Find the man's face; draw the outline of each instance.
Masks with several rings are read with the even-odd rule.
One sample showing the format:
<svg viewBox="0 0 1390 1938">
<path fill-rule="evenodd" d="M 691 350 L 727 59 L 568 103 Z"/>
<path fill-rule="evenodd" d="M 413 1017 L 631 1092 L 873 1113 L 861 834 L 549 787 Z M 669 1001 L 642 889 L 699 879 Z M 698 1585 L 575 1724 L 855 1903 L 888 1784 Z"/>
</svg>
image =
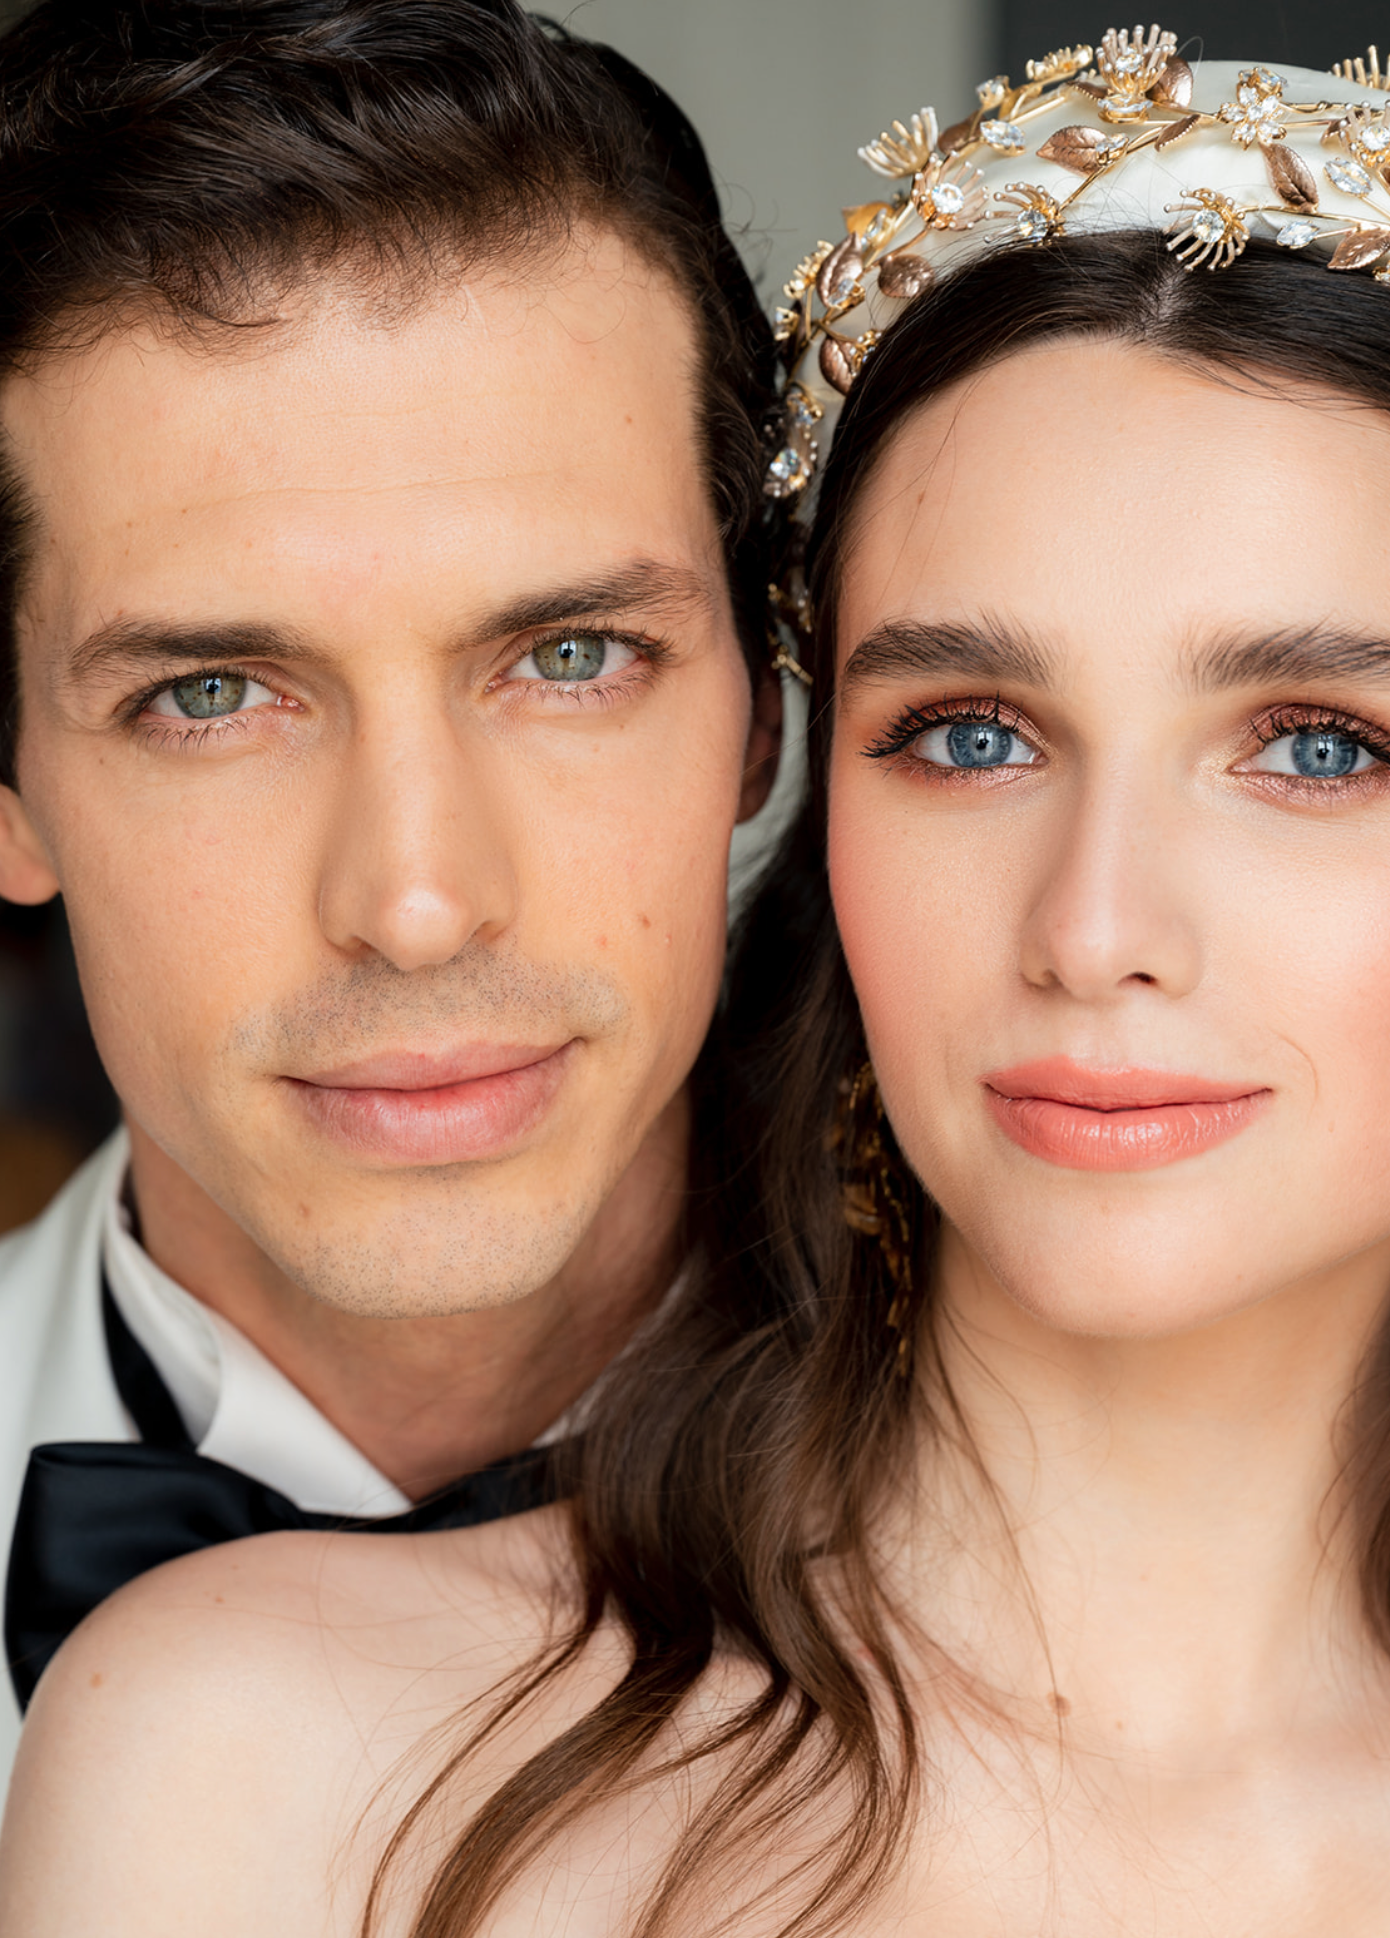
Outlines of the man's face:
<svg viewBox="0 0 1390 1938">
<path fill-rule="evenodd" d="M 96 1040 L 129 1116 L 300 1285 L 346 1309 L 438 1314 L 522 1297 L 560 1268 L 688 1073 L 709 1022 L 722 966 L 726 861 L 743 775 L 751 705 L 697 443 L 694 329 L 677 294 L 614 238 L 598 237 L 545 271 L 475 273 L 390 323 L 337 284 L 294 306 L 288 325 L 203 348 L 138 327 L 7 385 L 2 410 L 14 461 L 39 510 L 35 563 L 19 609 L 22 703 L 18 798 L 0 818 L 0 893 L 64 893 Z"/>
</svg>

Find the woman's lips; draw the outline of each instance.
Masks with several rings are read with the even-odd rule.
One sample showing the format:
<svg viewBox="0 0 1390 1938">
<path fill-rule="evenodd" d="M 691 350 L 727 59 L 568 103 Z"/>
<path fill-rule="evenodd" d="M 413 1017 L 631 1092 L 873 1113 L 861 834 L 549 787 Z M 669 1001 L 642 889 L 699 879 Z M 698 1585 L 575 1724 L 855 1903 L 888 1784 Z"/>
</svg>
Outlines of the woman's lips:
<svg viewBox="0 0 1390 1938">
<path fill-rule="evenodd" d="M 1234 1137 L 1248 1125 L 1273 1093 L 1260 1085 L 1215 1083 L 1193 1076 L 1143 1069 L 1095 1070 L 1063 1058 L 1050 1058 L 992 1073 L 984 1081 L 985 1099 L 997 1123 L 1020 1149 L 1065 1168 L 1102 1171 L 1142 1170 L 1174 1163 Z"/>
<path fill-rule="evenodd" d="M 557 1046 L 471 1045 L 447 1057 L 401 1051 L 304 1077 L 284 1078 L 298 1105 L 320 1132 L 359 1155 L 391 1164 L 449 1164 L 497 1157 L 539 1123 L 559 1089 L 574 1041 Z"/>
</svg>

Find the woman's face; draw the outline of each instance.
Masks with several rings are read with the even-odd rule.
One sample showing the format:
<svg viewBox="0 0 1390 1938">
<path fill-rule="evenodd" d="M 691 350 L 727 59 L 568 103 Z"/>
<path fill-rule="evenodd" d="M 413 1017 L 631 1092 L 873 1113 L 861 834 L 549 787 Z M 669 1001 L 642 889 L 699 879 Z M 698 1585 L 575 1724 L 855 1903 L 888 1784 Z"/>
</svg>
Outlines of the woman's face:
<svg viewBox="0 0 1390 1938">
<path fill-rule="evenodd" d="M 1255 381 L 1210 379 L 1132 347 L 1075 341 L 1024 351 L 936 400 L 905 424 L 861 495 L 842 577 L 829 859 L 835 906 L 882 1093 L 904 1151 L 970 1252 L 1024 1307 L 1065 1330 L 1116 1335 L 1168 1333 L 1210 1321 L 1336 1266 L 1390 1272 L 1390 417 L 1314 389 L 1273 395 Z"/>
</svg>

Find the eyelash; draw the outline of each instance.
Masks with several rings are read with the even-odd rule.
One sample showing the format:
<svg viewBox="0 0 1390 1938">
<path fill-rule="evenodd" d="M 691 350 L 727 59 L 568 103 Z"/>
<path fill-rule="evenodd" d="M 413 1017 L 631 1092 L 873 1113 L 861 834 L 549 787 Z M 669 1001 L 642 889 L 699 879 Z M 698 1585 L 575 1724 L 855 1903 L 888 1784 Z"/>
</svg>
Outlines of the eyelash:
<svg viewBox="0 0 1390 1938">
<path fill-rule="evenodd" d="M 867 758 L 887 761 L 907 754 L 914 740 L 942 724 L 988 722 L 1033 741 L 1039 737 L 1023 716 L 996 695 L 990 702 L 975 698 L 949 700 L 905 709 L 864 752 Z M 1272 708 L 1251 722 L 1251 730 L 1261 751 L 1288 735 L 1331 731 L 1348 736 L 1390 768 L 1390 737 L 1364 720 L 1334 708 L 1295 703 Z M 1299 785 L 1294 777 L 1273 777 L 1289 785 Z M 1330 783 L 1313 780 L 1309 785 L 1324 790 Z M 1349 778 L 1365 781 L 1366 774 Z"/>
<path fill-rule="evenodd" d="M 992 701 L 984 702 L 978 699 L 946 700 L 923 707 L 911 707 L 904 710 L 874 743 L 863 750 L 866 757 L 875 760 L 889 760 L 906 753 L 915 739 L 939 726 L 959 722 L 983 722 L 999 726 L 1010 732 L 1023 733 L 1026 724 L 1022 715 L 996 695 Z M 1030 728 L 1026 737 L 1036 738 Z"/>
<path fill-rule="evenodd" d="M 118 713 L 120 723 L 140 735 L 147 743 L 183 750 L 194 749 L 212 737 L 224 739 L 230 730 L 247 731 L 252 710 L 202 722 L 190 720 L 182 724 L 170 717 L 141 718 L 156 698 L 185 681 L 216 677 L 241 679 L 263 685 L 267 684 L 244 667 L 223 663 L 199 667 L 153 683 L 124 702 Z"/>
<path fill-rule="evenodd" d="M 203 666 L 153 683 L 128 699 L 119 710 L 120 722 L 154 744 L 194 750 L 212 738 L 224 738 L 233 728 L 244 732 L 250 724 L 251 709 L 204 722 L 180 723 L 168 717 L 141 718 L 153 701 L 182 682 L 215 676 L 253 680 L 256 676 L 243 667 L 231 664 Z M 607 681 L 565 683 L 537 681 L 529 684 L 546 694 L 548 702 L 609 706 L 616 703 L 651 668 L 671 659 L 671 648 L 651 638 L 601 626 L 583 629 L 629 647 L 639 656 L 637 663 Z M 570 626 L 530 640 L 496 678 L 496 685 L 531 653 L 572 636 L 581 629 Z"/>
<path fill-rule="evenodd" d="M 1252 730 L 1262 750 L 1288 735 L 1325 732 L 1339 733 L 1355 741 L 1378 759 L 1390 764 L 1390 741 L 1383 732 L 1363 720 L 1337 710 L 1294 703 L 1270 710 L 1252 722 Z M 1316 782 L 1320 786 L 1326 786 L 1327 782 Z"/>
<path fill-rule="evenodd" d="M 553 703 L 607 707 L 615 704 L 637 685 L 641 684 L 652 670 L 672 660 L 672 648 L 646 635 L 636 634 L 598 623 L 556 629 L 527 642 L 524 650 L 516 654 L 490 684 L 520 686 L 545 692 L 544 705 Z M 507 676 L 533 653 L 579 635 L 601 638 L 626 646 L 639 656 L 636 662 L 615 676 L 600 675 L 598 680 L 589 682 L 509 682 Z"/>
</svg>

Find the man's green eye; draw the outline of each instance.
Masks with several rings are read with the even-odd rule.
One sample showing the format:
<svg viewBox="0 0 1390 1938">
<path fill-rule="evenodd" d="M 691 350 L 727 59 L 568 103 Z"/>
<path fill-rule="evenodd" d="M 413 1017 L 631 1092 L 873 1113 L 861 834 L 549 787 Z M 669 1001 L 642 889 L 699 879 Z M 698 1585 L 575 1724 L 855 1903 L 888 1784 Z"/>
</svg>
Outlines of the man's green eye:
<svg viewBox="0 0 1390 1938">
<path fill-rule="evenodd" d="M 233 674 L 200 674 L 175 683 L 169 690 L 179 712 L 187 717 L 197 719 L 217 718 L 238 711 L 244 700 L 248 683 L 244 677 Z"/>
<path fill-rule="evenodd" d="M 531 656 L 541 678 L 552 681 L 584 681 L 598 678 L 605 669 L 611 642 L 601 635 L 575 634 L 535 647 Z"/>
<path fill-rule="evenodd" d="M 156 694 L 145 709 L 149 714 L 176 721 L 212 722 L 276 703 L 276 694 L 255 680 L 234 671 L 203 671 L 173 682 Z"/>
</svg>

